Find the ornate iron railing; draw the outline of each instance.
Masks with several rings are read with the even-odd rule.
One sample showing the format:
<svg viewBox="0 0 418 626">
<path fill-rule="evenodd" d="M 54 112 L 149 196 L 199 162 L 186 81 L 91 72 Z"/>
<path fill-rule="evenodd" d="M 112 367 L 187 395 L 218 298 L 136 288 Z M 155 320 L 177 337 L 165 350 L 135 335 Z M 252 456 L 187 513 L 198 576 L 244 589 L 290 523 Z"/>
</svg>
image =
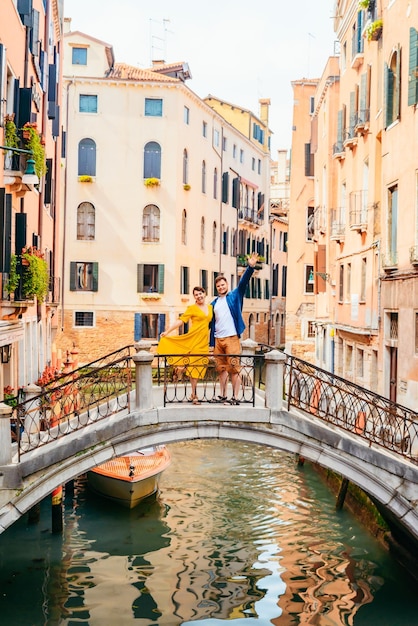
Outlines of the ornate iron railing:
<svg viewBox="0 0 418 626">
<path fill-rule="evenodd" d="M 161 355 L 156 357 L 157 365 L 154 371 L 154 383 L 164 387 L 164 405 L 181 402 L 192 401 L 190 377 L 197 379 L 196 399 L 199 403 L 204 402 L 212 403 L 220 401 L 219 376 L 216 367 L 216 354 L 192 354 L 188 355 Z M 240 374 L 241 382 L 239 395 L 236 399 L 239 403 L 255 405 L 255 386 L 260 384 L 261 378 L 261 362 L 257 364 L 257 357 L 252 355 L 244 355 L 217 355 L 221 358 L 226 362 L 228 359 L 228 367 Z M 223 403 L 228 404 L 231 398 L 232 392 Z"/>
<path fill-rule="evenodd" d="M 285 366 L 284 379 L 288 410 L 292 406 L 334 425 L 386 449 L 399 454 L 415 463 L 418 463 L 418 415 L 412 410 L 392 402 L 386 398 L 306 362 L 293 357 L 288 357 Z"/>
<path fill-rule="evenodd" d="M 18 445 L 18 459 L 24 453 L 56 440 L 70 433 L 117 413 L 130 410 L 130 393 L 133 387 L 132 378 L 132 357 L 134 351 L 132 346 L 128 346 L 71 372 L 65 373 L 44 386 L 42 393 L 17 404 L 12 411 L 12 425 Z"/>
</svg>

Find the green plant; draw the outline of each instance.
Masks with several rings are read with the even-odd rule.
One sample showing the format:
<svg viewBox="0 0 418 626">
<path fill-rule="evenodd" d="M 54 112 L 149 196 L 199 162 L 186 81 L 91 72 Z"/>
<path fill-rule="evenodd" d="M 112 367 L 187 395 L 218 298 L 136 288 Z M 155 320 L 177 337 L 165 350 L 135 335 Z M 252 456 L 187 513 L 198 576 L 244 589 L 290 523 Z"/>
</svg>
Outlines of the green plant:
<svg viewBox="0 0 418 626">
<path fill-rule="evenodd" d="M 43 302 L 48 292 L 49 286 L 49 275 L 47 263 L 42 253 L 34 247 L 29 247 L 22 250 L 21 258 L 23 267 L 23 273 L 22 289 L 24 297 L 36 296 L 39 302 Z"/>
<path fill-rule="evenodd" d="M 25 145 L 25 149 L 31 150 L 35 164 L 35 171 L 39 178 L 46 173 L 47 169 L 46 167 L 45 150 L 40 135 L 37 130 L 36 124 L 26 123 L 22 129 Z"/>
<path fill-rule="evenodd" d="M 93 177 L 90 175 L 81 175 L 78 177 L 78 181 L 81 182 L 93 182 Z"/>
<path fill-rule="evenodd" d="M 5 145 L 11 148 L 19 148 L 19 139 L 16 126 L 14 122 L 14 114 L 12 115 L 5 115 L 5 133 L 4 137 Z"/>
<path fill-rule="evenodd" d="M 378 19 L 371 23 L 366 27 L 366 36 L 368 41 L 370 41 L 378 38 L 382 29 L 383 25 L 383 23 L 382 19 Z"/>
<path fill-rule="evenodd" d="M 370 0 L 359 0 L 358 7 L 359 10 L 364 10 L 369 8 Z"/>
<path fill-rule="evenodd" d="M 189 190 L 191 189 L 191 185 L 187 183 L 186 182 L 183 186 L 184 190 Z"/>
<path fill-rule="evenodd" d="M 148 187 L 160 186 L 160 179 L 153 177 L 150 178 L 146 178 L 144 181 L 144 185 Z"/>
<path fill-rule="evenodd" d="M 6 292 L 10 293 L 14 292 L 17 288 L 19 284 L 19 275 L 17 271 L 17 255 L 11 255 L 9 277 L 6 286 Z"/>
</svg>

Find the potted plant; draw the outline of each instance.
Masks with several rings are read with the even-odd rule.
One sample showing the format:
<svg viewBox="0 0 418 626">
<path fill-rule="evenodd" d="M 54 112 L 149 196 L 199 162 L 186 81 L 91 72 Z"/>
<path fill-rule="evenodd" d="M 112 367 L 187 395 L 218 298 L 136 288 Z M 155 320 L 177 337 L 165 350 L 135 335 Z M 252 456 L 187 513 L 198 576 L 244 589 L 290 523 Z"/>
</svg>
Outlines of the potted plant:
<svg viewBox="0 0 418 626">
<path fill-rule="evenodd" d="M 18 287 L 20 278 L 17 269 L 17 256 L 13 253 L 10 260 L 10 268 L 8 280 L 6 284 L 6 291 L 10 294 L 14 292 Z"/>
<path fill-rule="evenodd" d="M 369 8 L 370 0 L 359 0 L 358 7 L 359 10 L 365 10 Z"/>
<path fill-rule="evenodd" d="M 160 179 L 155 177 L 149 177 L 151 178 L 146 178 L 144 181 L 144 185 L 147 187 L 155 187 L 160 185 Z"/>
<path fill-rule="evenodd" d="M 93 177 L 90 175 L 81 175 L 78 177 L 78 181 L 84 183 L 89 183 L 93 182 Z"/>
<path fill-rule="evenodd" d="M 45 149 L 41 141 L 41 137 L 38 132 L 36 124 L 27 122 L 22 129 L 22 132 L 25 143 L 25 149 L 30 150 L 32 153 L 35 164 L 35 170 L 38 177 L 39 178 L 46 173 Z"/>
<path fill-rule="evenodd" d="M 35 247 L 32 246 L 27 248 L 23 248 L 21 257 L 23 265 L 26 265 L 23 272 L 23 293 L 27 296 L 36 296 L 39 302 L 43 302 L 48 292 L 49 286 L 49 275 L 47 263 L 42 252 Z"/>
<path fill-rule="evenodd" d="M 14 120 L 14 114 L 10 114 L 5 116 L 5 130 L 4 139 L 6 147 L 15 148 L 19 148 L 19 138 L 17 133 L 17 129 Z"/>
<path fill-rule="evenodd" d="M 191 189 L 191 185 L 187 183 L 186 182 L 183 186 L 184 190 L 185 190 L 187 191 Z"/>
<path fill-rule="evenodd" d="M 366 27 L 366 36 L 368 41 L 375 41 L 379 39 L 381 35 L 383 27 L 383 23 L 382 19 L 379 19 L 372 22 Z"/>
</svg>

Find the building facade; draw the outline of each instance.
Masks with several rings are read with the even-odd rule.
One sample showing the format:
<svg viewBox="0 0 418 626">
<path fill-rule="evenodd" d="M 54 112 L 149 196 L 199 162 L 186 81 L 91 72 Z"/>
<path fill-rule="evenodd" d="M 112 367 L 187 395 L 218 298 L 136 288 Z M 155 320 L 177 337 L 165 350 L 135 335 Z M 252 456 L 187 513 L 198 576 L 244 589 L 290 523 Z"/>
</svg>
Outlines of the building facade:
<svg viewBox="0 0 418 626">
<path fill-rule="evenodd" d="M 219 272 L 224 273 L 232 288 L 236 285 L 247 254 L 255 250 L 267 260 L 251 281 L 245 303 L 246 333 L 260 341 L 258 333 L 267 336 L 270 289 L 269 262 L 269 227 L 267 214 L 269 179 L 269 129 L 262 120 L 252 116 L 252 122 L 263 141 L 250 138 L 217 112 L 216 106 L 201 99 L 185 84 L 191 73 L 186 63 L 169 64 L 159 61 L 146 70 L 115 63 L 112 46 L 80 32 L 71 32 L 71 22 L 66 20 L 63 103 L 66 113 L 66 189 L 63 205 L 65 214 L 63 284 L 63 299 L 59 345 L 62 351 L 77 345 L 83 363 L 143 338 L 157 343 L 160 332 L 171 324 L 193 300 L 192 291 L 196 284 L 207 288 L 209 302 L 214 295 L 214 279 Z"/>
<path fill-rule="evenodd" d="M 61 103 L 60 68 L 63 2 L 59 0 L 34 0 L 30 2 L 3 0 L 0 4 L 0 205 L 1 226 L 0 233 L 1 294 L 0 347 L 0 392 L 3 398 L 17 395 L 19 389 L 38 380 L 44 369 L 52 363 L 58 317 L 56 313 L 60 295 L 59 275 L 60 271 L 59 238 L 61 155 Z"/>
</svg>

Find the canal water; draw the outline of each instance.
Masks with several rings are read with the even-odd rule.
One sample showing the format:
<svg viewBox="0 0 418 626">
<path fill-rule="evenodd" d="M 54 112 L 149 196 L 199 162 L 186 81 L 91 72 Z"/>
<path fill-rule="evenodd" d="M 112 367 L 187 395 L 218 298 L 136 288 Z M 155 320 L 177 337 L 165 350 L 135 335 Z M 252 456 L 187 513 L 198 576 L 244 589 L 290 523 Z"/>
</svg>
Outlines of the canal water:
<svg viewBox="0 0 418 626">
<path fill-rule="evenodd" d="M 24 518 L 0 535 L 0 623 L 5 626 L 141 626 L 160 625 L 251 626 L 312 624 L 318 626 L 414 626 L 418 624 L 418 603 L 417 584 L 346 510 L 335 512 L 335 498 L 307 462 L 300 468 L 292 455 L 258 445 L 212 440 L 171 444 L 172 464 L 162 477 L 160 495 L 128 512 L 90 493 L 82 476 L 65 493 L 64 535 L 52 535 L 50 501 L 42 502 L 40 522 L 29 526 Z"/>
</svg>

